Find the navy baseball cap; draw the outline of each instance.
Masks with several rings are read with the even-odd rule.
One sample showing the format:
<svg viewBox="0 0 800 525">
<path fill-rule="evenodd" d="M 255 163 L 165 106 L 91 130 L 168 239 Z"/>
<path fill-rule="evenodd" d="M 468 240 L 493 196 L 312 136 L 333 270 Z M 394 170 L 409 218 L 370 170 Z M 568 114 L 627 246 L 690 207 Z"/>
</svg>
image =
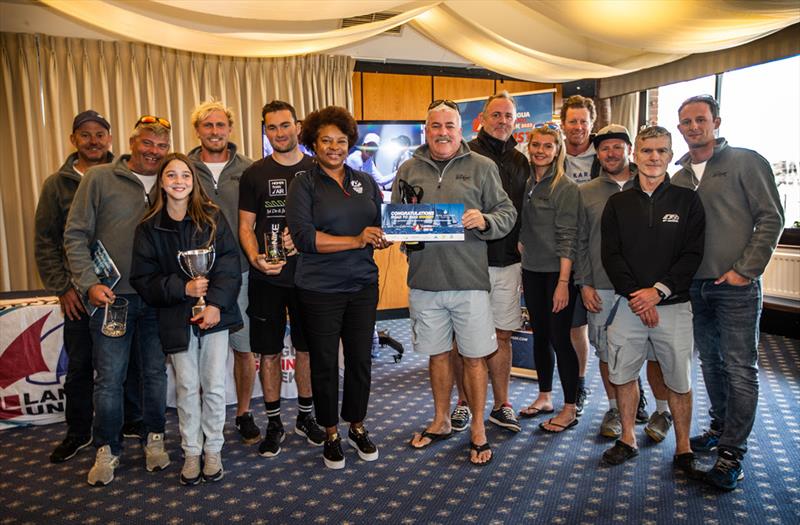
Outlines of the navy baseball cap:
<svg viewBox="0 0 800 525">
<path fill-rule="evenodd" d="M 73 121 L 72 132 L 74 133 L 76 129 L 86 122 L 93 121 L 101 125 L 108 131 L 110 131 L 110 123 L 101 115 L 93 110 L 86 110 L 75 117 Z"/>
</svg>

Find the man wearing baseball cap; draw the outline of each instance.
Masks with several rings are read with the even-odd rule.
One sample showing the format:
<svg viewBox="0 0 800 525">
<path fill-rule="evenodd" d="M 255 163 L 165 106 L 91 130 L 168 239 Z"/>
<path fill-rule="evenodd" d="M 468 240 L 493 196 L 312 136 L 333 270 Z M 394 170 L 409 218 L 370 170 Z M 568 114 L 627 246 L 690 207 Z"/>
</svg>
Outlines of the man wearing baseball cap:
<svg viewBox="0 0 800 525">
<path fill-rule="evenodd" d="M 111 144 L 110 124 L 105 118 L 94 110 L 87 110 L 74 117 L 70 141 L 76 149 L 67 158 L 59 170 L 48 177 L 44 182 L 35 214 L 35 257 L 41 279 L 46 289 L 58 296 L 64 319 L 63 338 L 68 360 L 68 367 L 64 388 L 66 399 L 65 415 L 67 426 L 67 435 L 50 455 L 50 462 L 57 463 L 69 460 L 81 449 L 89 445 L 92 439 L 93 397 L 92 341 L 89 330 L 89 319 L 79 295 L 72 283 L 63 245 L 64 229 L 68 213 L 78 186 L 86 170 L 92 166 L 112 162 L 113 156 L 109 151 Z"/>
<path fill-rule="evenodd" d="M 346 164 L 356 170 L 362 171 L 370 175 L 381 188 L 386 181 L 375 163 L 375 158 L 381 143 L 381 137 L 376 133 L 367 133 L 362 141 L 360 146 L 347 157 Z"/>
<path fill-rule="evenodd" d="M 599 131 L 592 139 L 601 169 L 597 177 L 579 186 L 581 197 L 581 213 L 579 217 L 578 252 L 576 259 L 576 282 L 587 310 L 589 338 L 599 360 L 599 366 L 609 405 L 600 427 L 600 435 L 611 438 L 617 438 L 621 436 L 622 428 L 615 387 L 608 380 L 607 321 L 614 297 L 613 286 L 602 264 L 600 225 L 602 214 L 609 197 L 631 187 L 638 172 L 637 166 L 629 161 L 632 143 L 628 131 L 623 125 L 610 124 Z M 657 442 L 663 441 L 672 424 L 667 401 L 667 392 L 658 362 L 648 358 L 648 379 L 657 401 L 657 409 L 647 421 L 637 418 L 637 422 L 647 422 L 646 433 Z M 640 396 L 644 393 L 639 380 Z"/>
</svg>

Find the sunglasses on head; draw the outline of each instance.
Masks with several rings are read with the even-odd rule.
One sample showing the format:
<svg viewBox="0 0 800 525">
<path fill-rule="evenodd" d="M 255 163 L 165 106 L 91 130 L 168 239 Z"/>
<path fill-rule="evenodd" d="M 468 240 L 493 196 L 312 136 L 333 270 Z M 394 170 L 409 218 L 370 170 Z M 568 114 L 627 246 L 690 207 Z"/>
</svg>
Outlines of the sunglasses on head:
<svg viewBox="0 0 800 525">
<path fill-rule="evenodd" d="M 454 110 L 460 114 L 460 110 L 457 104 L 451 100 L 447 99 L 436 99 L 428 106 L 428 110 L 431 110 L 443 104 L 448 107 Z"/>
<path fill-rule="evenodd" d="M 163 118 L 151 115 L 145 115 L 140 118 L 137 122 L 134 127 L 135 128 L 142 124 L 159 124 L 167 129 L 171 129 L 171 123 L 167 120 Z"/>
<path fill-rule="evenodd" d="M 537 124 L 534 129 L 539 129 L 546 128 L 557 131 L 561 129 L 560 128 L 558 124 L 552 121 L 548 121 L 548 122 Z"/>
</svg>

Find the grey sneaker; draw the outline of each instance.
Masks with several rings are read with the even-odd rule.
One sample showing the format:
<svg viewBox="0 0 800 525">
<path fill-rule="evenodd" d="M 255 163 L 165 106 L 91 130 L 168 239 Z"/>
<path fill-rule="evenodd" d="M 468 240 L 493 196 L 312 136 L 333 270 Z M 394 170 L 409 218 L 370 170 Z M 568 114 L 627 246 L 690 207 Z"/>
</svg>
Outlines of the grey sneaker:
<svg viewBox="0 0 800 525">
<path fill-rule="evenodd" d="M 466 429 L 469 425 L 472 415 L 469 406 L 460 402 L 456 406 L 451 415 L 451 427 L 454 432 L 460 432 Z"/>
<path fill-rule="evenodd" d="M 672 415 L 668 412 L 660 412 L 654 411 L 651 415 L 644 429 L 646 434 L 657 443 L 663 442 L 672 426 Z"/>
<path fill-rule="evenodd" d="M 220 452 L 214 453 L 207 452 L 204 454 L 203 479 L 207 482 L 213 482 L 221 480 L 224 475 L 224 471 Z"/>
<path fill-rule="evenodd" d="M 144 450 L 146 462 L 146 470 L 150 472 L 162 470 L 170 464 L 170 458 L 164 447 L 164 433 L 150 433 L 147 436 L 147 440 L 144 446 Z"/>
<path fill-rule="evenodd" d="M 617 439 L 621 436 L 622 430 L 621 419 L 619 410 L 615 408 L 610 408 L 605 414 L 600 427 L 600 435 L 605 437 Z"/>
<path fill-rule="evenodd" d="M 195 485 L 201 481 L 201 459 L 200 455 L 186 455 L 185 460 L 180 477 L 180 483 L 183 485 Z"/>
<path fill-rule="evenodd" d="M 119 457 L 112 454 L 110 446 L 106 445 L 101 447 L 97 450 L 95 462 L 89 472 L 87 480 L 90 485 L 97 486 L 104 486 L 113 481 L 115 468 L 119 465 Z"/>
<path fill-rule="evenodd" d="M 512 406 L 506 404 L 497 409 L 490 412 L 489 421 L 501 427 L 509 430 L 513 432 L 520 432 L 521 428 Z"/>
</svg>

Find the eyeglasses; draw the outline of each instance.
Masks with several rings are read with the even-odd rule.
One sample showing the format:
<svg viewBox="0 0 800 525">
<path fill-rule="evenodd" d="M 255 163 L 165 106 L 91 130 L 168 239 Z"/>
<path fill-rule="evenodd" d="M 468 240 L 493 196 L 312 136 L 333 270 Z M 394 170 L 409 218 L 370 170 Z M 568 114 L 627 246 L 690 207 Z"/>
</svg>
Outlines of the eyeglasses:
<svg viewBox="0 0 800 525">
<path fill-rule="evenodd" d="M 548 121 L 548 122 L 541 123 L 535 125 L 534 129 L 548 128 L 549 129 L 559 131 L 560 129 L 559 125 L 556 123 L 552 121 Z"/>
<path fill-rule="evenodd" d="M 135 128 L 142 124 L 159 124 L 167 129 L 171 129 L 171 123 L 167 120 L 163 118 L 151 115 L 145 115 L 140 118 L 137 122 L 134 127 Z"/>
<path fill-rule="evenodd" d="M 431 110 L 443 104 L 452 109 L 453 109 L 460 114 L 460 110 L 458 106 L 454 101 L 447 99 L 436 99 L 428 106 L 428 110 Z"/>
</svg>

